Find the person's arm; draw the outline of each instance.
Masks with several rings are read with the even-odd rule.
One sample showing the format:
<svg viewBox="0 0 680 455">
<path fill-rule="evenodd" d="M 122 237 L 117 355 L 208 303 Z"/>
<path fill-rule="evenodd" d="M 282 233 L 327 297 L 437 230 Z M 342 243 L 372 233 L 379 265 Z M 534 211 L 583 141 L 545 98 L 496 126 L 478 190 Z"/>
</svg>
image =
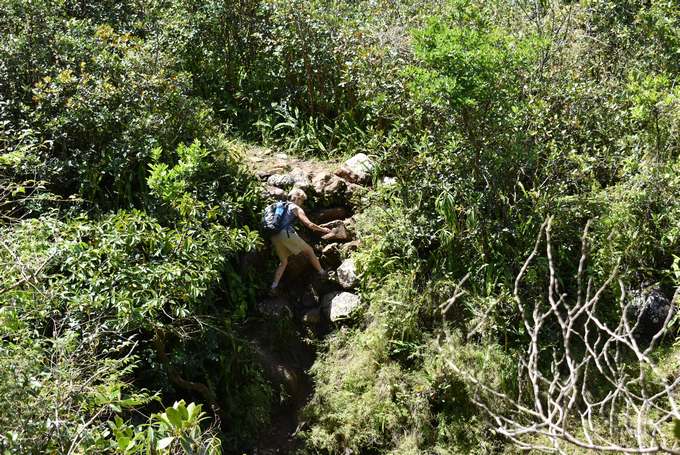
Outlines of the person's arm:
<svg viewBox="0 0 680 455">
<path fill-rule="evenodd" d="M 311 230 L 319 232 L 323 234 L 327 234 L 331 232 L 331 230 L 327 228 L 319 226 L 308 219 L 303 209 L 298 206 L 295 208 L 297 217 L 304 226 Z"/>
</svg>

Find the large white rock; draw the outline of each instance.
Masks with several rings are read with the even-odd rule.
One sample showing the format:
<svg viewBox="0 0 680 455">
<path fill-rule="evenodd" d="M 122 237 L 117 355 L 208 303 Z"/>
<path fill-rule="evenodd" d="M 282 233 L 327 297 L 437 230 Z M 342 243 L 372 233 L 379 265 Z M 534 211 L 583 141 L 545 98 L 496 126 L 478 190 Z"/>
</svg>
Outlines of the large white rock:
<svg viewBox="0 0 680 455">
<path fill-rule="evenodd" d="M 336 174 L 341 177 L 352 183 L 367 183 L 370 179 L 370 175 L 375 167 L 373 162 L 365 153 L 360 153 L 347 160 Z"/>
<path fill-rule="evenodd" d="M 358 282 L 358 278 L 356 272 L 356 267 L 354 261 L 351 259 L 345 259 L 340 266 L 336 271 L 339 284 L 345 289 L 351 289 L 355 287 Z"/>
<path fill-rule="evenodd" d="M 354 172 L 358 174 L 363 173 L 369 173 L 373 171 L 374 165 L 371 159 L 367 155 L 363 153 L 359 153 L 348 160 L 343 164 L 348 168 Z"/>
<path fill-rule="evenodd" d="M 361 300 L 359 296 L 348 292 L 334 292 L 323 297 L 321 306 L 325 315 L 330 321 L 335 322 L 349 317 L 353 311 L 357 309 L 361 304 Z"/>
</svg>

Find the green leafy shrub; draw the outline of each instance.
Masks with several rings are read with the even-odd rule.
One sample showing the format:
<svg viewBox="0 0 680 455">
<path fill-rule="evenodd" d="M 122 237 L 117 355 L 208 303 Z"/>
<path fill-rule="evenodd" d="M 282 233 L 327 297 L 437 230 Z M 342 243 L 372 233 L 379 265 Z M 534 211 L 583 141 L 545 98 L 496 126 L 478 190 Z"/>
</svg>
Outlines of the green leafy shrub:
<svg viewBox="0 0 680 455">
<path fill-rule="evenodd" d="M 102 401 L 97 394 L 101 388 L 122 387 L 136 377 L 136 387 L 144 385 L 151 389 L 183 393 L 182 381 L 208 381 L 209 386 L 195 390 L 199 399 L 229 411 L 224 415 L 234 419 L 246 409 L 238 403 L 219 401 L 218 396 L 234 397 L 233 388 L 245 380 L 254 385 L 242 397 L 252 405 L 257 402 L 267 410 L 268 388 L 248 358 L 241 355 L 228 321 L 243 318 L 246 302 L 232 286 L 242 286 L 243 282 L 230 280 L 222 284 L 222 273 L 237 252 L 252 248 L 258 240 L 254 234 L 217 225 L 205 228 L 185 224 L 176 228 L 164 228 L 151 218 L 139 212 L 121 212 L 96 221 L 80 218 L 65 224 L 49 218 L 27 221 L 3 232 L 3 261 L 8 272 L 3 276 L 2 309 L 6 323 L 2 347 L 18 355 L 4 357 L 9 375 L 6 385 L 13 391 L 34 376 L 51 385 L 26 403 L 24 418 L 15 418 L 3 428 L 15 432 L 14 446 L 40 451 L 66 444 L 79 431 L 78 422 L 89 421 L 81 442 L 86 444 L 102 431 L 103 417 L 124 411 L 125 407 L 144 405 L 144 393 L 136 401 Z M 37 424 L 50 426 L 36 414 L 54 400 L 62 420 L 63 431 L 51 432 L 45 427 L 47 437 L 31 440 L 38 432 Z M 255 430 L 267 413 L 249 409 L 241 427 L 235 426 L 242 437 Z M 35 355 L 21 358 L 17 353 L 30 348 Z M 68 378 L 74 381 L 67 389 L 58 385 Z M 201 357 L 190 353 L 198 351 L 197 345 L 203 346 Z M 58 355 L 61 362 L 52 363 L 47 360 Z M 4 398 L 11 401 L 15 398 L 8 392 Z"/>
</svg>

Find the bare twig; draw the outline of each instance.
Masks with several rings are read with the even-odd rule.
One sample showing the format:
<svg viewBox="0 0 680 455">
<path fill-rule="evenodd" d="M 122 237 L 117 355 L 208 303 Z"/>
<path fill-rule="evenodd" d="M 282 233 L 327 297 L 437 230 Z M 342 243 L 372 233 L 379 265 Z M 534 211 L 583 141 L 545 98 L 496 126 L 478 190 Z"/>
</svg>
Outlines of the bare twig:
<svg viewBox="0 0 680 455">
<path fill-rule="evenodd" d="M 576 279 L 578 287 L 575 300 L 562 292 L 551 237 L 552 218 L 548 217 L 540 227 L 534 247 L 516 278 L 513 295 L 519 307 L 528 339 L 526 349 L 519 359 L 518 382 L 521 386 L 515 397 L 495 390 L 478 377 L 476 373 L 448 359 L 449 367 L 474 390 L 473 400 L 490 418 L 497 432 L 506 437 L 521 449 L 565 453 L 568 445 L 590 450 L 623 453 L 651 453 L 660 452 L 680 454 L 678 442 L 668 435 L 667 423 L 680 417 L 677 404 L 680 378 L 669 377 L 658 368 L 651 351 L 668 331 L 673 312 L 667 315 L 661 328 L 642 347 L 637 335 L 642 311 L 634 321 L 630 320 L 632 300 L 628 298 L 624 283 L 618 278 L 619 260 L 613 267 L 608 277 L 596 288 L 592 278 L 586 279 L 589 222 L 585 226 L 581 239 L 581 254 Z M 520 294 L 520 287 L 527 270 L 538 253 L 544 238 L 548 265 L 548 291 L 544 302 L 526 303 Z M 615 311 L 598 311 L 598 304 L 608 289 L 617 284 L 620 295 Z M 528 386 L 529 396 L 523 397 L 524 383 Z M 545 340 L 549 330 L 551 343 Z M 552 351 L 552 360 L 546 357 Z"/>
</svg>

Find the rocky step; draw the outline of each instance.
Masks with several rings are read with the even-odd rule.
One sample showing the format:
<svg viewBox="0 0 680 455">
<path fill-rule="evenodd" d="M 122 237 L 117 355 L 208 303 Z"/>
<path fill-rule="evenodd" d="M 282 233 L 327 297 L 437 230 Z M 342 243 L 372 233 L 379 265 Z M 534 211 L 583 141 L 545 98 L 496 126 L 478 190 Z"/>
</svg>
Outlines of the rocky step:
<svg viewBox="0 0 680 455">
<path fill-rule="evenodd" d="M 365 154 L 359 153 L 342 164 L 339 169 L 332 172 L 301 163 L 294 163 L 298 166 L 293 166 L 279 162 L 267 169 L 257 171 L 258 177 L 266 183 L 262 191 L 265 196 L 278 200 L 285 199 L 288 190 L 292 188 L 299 188 L 307 192 L 313 193 L 318 199 L 325 202 L 342 200 L 350 201 L 356 193 L 362 189 L 364 185 L 369 185 L 375 168 L 374 162 Z"/>
</svg>

